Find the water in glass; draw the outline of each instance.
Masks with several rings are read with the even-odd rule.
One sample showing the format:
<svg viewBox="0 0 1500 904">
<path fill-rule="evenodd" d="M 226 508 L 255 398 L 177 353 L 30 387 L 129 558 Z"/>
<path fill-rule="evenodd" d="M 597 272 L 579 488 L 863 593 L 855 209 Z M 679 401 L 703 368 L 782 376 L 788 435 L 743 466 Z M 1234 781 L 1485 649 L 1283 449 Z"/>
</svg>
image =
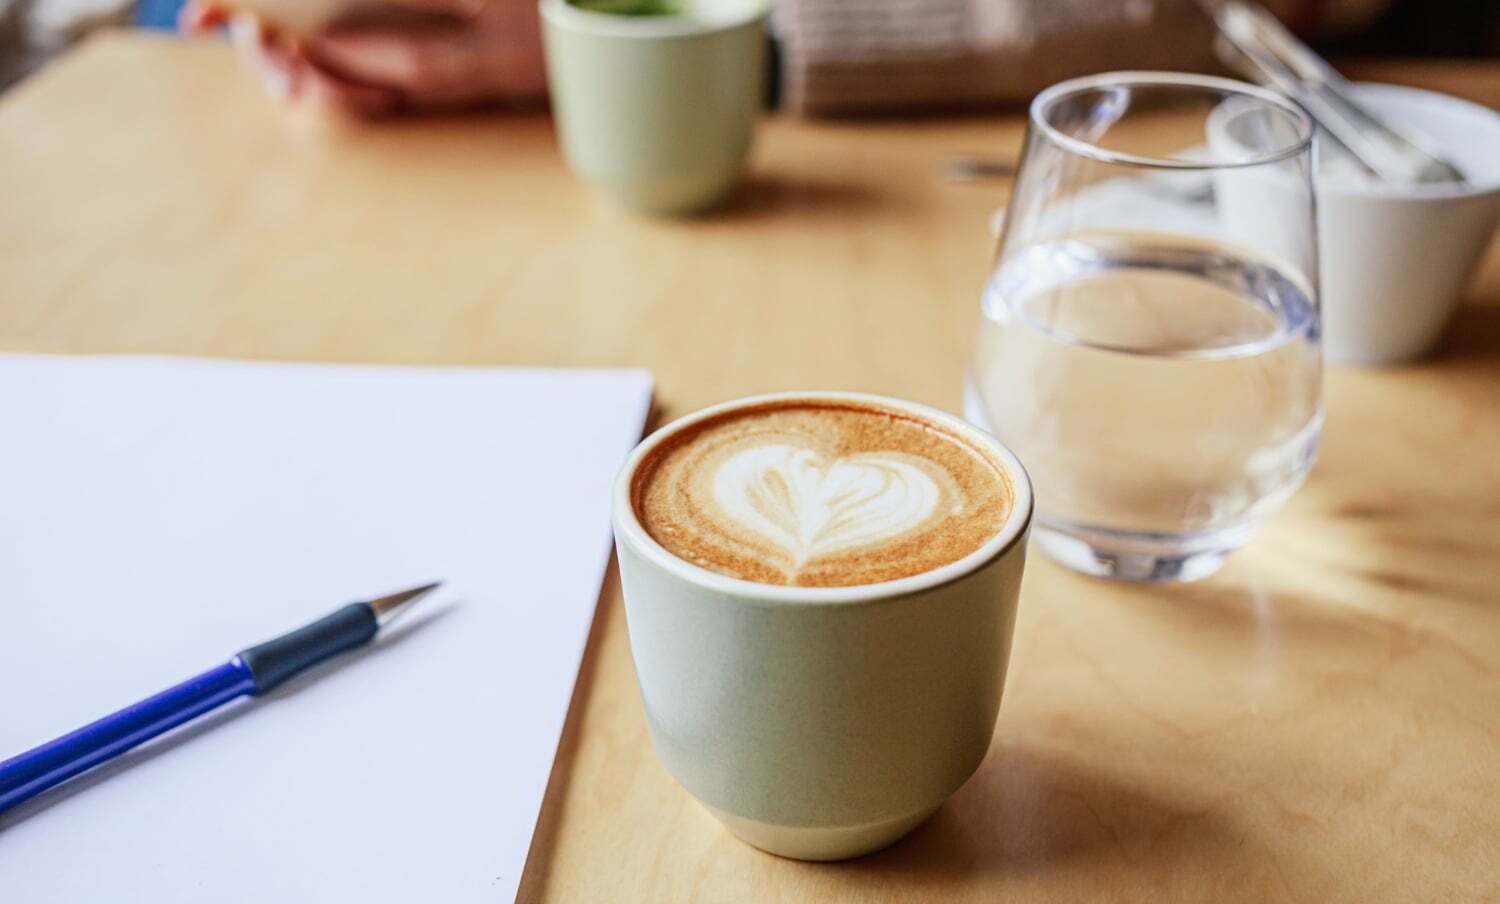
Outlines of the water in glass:
<svg viewBox="0 0 1500 904">
<path fill-rule="evenodd" d="M 970 416 L 988 426 L 1025 461 L 1038 492 L 1038 540 L 1053 556 L 1078 569 L 1140 579 L 1192 577 L 1196 574 L 1128 574 L 1136 561 L 1148 568 L 1179 569 L 1185 558 L 1203 572 L 1218 567 L 1218 554 L 1242 544 L 1262 518 L 1297 489 L 1313 460 L 1322 421 L 1316 306 L 1298 279 L 1228 244 L 1168 234 L 1088 234 L 1032 246 L 1004 261 L 987 284 L 971 385 Z M 1113 561 L 1104 549 L 1127 554 Z"/>
</svg>

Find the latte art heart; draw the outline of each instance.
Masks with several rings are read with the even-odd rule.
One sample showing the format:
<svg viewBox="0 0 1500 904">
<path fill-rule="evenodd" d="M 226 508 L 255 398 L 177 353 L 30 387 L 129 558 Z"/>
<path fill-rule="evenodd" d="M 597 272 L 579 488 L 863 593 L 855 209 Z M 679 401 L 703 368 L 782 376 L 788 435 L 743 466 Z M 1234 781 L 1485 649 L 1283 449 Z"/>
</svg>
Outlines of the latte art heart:
<svg viewBox="0 0 1500 904">
<path fill-rule="evenodd" d="M 769 443 L 742 449 L 723 460 L 713 477 L 712 490 L 715 501 L 723 513 L 786 552 L 794 569 L 820 557 L 851 548 L 888 540 L 920 527 L 935 514 L 951 494 L 945 493 L 920 459 L 898 453 L 868 452 L 831 460 L 811 449 L 783 443 Z"/>
<path fill-rule="evenodd" d="M 630 486 L 632 507 L 649 536 L 667 552 L 690 565 L 747 581 L 787 586 L 824 587 L 874 584 L 920 574 L 959 560 L 978 549 L 1002 527 L 1011 509 L 1010 481 L 987 453 L 943 424 L 904 410 L 855 401 L 771 400 L 707 418 L 664 436 L 638 464 Z"/>
</svg>

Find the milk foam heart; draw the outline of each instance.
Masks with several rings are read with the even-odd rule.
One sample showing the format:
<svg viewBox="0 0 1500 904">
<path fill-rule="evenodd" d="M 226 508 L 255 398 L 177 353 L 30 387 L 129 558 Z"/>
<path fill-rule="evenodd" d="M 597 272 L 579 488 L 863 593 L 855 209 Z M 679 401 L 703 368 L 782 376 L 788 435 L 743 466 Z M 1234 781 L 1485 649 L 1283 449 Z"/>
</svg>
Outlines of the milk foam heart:
<svg viewBox="0 0 1500 904">
<path fill-rule="evenodd" d="M 637 515 L 646 532 L 670 553 L 695 565 L 749 581 L 806 586 L 842 586 L 877 583 L 931 570 L 970 554 L 1003 527 L 1012 505 L 1011 485 L 1001 466 L 970 442 L 935 423 L 874 405 L 800 401 L 765 404 L 729 413 L 674 433 L 638 466 L 630 490 Z"/>
<path fill-rule="evenodd" d="M 834 551 L 890 539 L 918 527 L 936 512 L 943 493 L 927 470 L 932 464 L 900 453 L 867 453 L 831 460 L 810 449 L 785 443 L 769 443 L 740 450 L 722 461 L 713 477 L 713 495 L 723 512 L 781 547 L 799 569 L 809 561 Z"/>
</svg>

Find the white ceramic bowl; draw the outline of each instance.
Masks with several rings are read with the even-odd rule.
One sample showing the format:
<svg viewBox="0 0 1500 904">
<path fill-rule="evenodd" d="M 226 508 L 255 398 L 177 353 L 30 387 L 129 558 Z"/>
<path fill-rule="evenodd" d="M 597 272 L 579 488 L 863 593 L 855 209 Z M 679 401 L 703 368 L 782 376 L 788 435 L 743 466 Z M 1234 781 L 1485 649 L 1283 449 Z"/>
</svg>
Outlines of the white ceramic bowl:
<svg viewBox="0 0 1500 904">
<path fill-rule="evenodd" d="M 1463 170 L 1468 180 L 1464 184 L 1436 183 L 1402 186 L 1320 173 L 1317 186 L 1324 351 L 1331 363 L 1380 364 L 1403 362 L 1426 354 L 1436 345 L 1500 218 L 1500 113 L 1447 95 L 1406 87 L 1366 83 L 1354 86 L 1357 98 L 1378 114 L 1424 138 Z M 1276 186 L 1266 179 L 1220 179 L 1227 215 L 1244 221 L 1231 225 L 1263 235 L 1275 235 Z M 1231 152 L 1236 149 L 1220 118 L 1209 123 L 1210 143 Z"/>
</svg>

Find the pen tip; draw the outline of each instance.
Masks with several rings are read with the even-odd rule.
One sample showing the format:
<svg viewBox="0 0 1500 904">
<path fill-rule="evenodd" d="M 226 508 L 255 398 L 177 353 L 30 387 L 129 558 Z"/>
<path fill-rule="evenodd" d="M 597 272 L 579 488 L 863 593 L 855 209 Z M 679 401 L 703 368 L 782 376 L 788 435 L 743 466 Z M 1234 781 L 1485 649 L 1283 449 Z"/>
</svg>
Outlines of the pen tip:
<svg viewBox="0 0 1500 904">
<path fill-rule="evenodd" d="M 372 600 L 367 603 L 375 616 L 378 626 L 383 627 L 421 598 L 440 586 L 442 582 L 438 581 Z"/>
</svg>

